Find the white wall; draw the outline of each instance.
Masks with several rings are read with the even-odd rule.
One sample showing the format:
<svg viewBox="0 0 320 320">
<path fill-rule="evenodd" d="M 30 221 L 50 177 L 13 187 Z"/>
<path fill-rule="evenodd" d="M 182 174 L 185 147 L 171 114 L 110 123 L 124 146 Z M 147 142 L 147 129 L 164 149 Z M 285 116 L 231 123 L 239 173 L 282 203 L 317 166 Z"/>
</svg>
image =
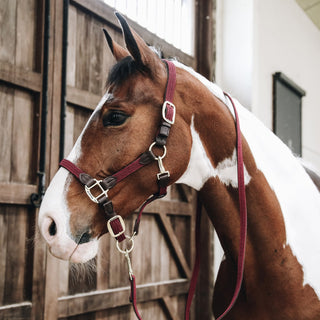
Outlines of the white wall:
<svg viewBox="0 0 320 320">
<path fill-rule="evenodd" d="M 302 150 L 303 158 L 313 164 L 320 173 L 320 32 L 294 0 L 217 0 L 217 33 L 216 80 L 217 84 L 237 98 L 242 104 L 248 108 L 271 129 L 273 113 L 272 108 L 272 75 L 276 72 L 282 72 L 307 92 L 302 101 Z M 223 252 L 219 245 L 215 245 L 214 271 L 216 276 Z M 218 240 L 215 235 L 215 243 L 218 244 Z"/>
<path fill-rule="evenodd" d="M 320 31 L 312 22 L 294 0 L 217 0 L 217 51 L 216 82 L 224 89 L 231 92 L 244 105 L 253 111 L 268 127 L 272 129 L 272 74 L 278 71 L 282 72 L 306 91 L 306 95 L 303 99 L 302 106 L 302 149 L 303 157 L 314 164 L 320 172 L 320 126 L 318 122 L 320 118 Z"/>
<path fill-rule="evenodd" d="M 216 23 L 216 30 L 217 34 L 216 39 L 216 82 L 226 91 L 237 97 L 242 104 L 250 108 L 252 102 L 251 98 L 252 86 L 252 68 L 253 52 L 252 48 L 253 38 L 253 4 L 252 0 L 217 0 Z"/>
</svg>

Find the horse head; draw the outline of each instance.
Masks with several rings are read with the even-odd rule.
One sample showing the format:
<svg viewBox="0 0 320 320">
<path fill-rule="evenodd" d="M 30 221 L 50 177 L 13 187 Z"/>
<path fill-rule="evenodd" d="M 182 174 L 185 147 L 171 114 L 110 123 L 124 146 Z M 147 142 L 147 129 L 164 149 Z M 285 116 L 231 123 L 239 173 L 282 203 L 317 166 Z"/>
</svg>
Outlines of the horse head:
<svg viewBox="0 0 320 320">
<path fill-rule="evenodd" d="M 153 144 L 162 120 L 161 109 L 163 105 L 168 76 L 166 65 L 159 57 L 129 26 L 121 15 L 116 14 L 122 27 L 126 48 L 124 48 L 112 40 L 109 34 L 104 30 L 108 44 L 117 62 L 109 73 L 106 92 L 91 116 L 67 159 L 96 180 L 100 180 L 117 172 L 136 159 Z M 40 231 L 47 242 L 52 254 L 61 259 L 69 259 L 75 262 L 84 262 L 94 257 L 97 252 L 99 237 L 107 232 L 106 218 L 103 209 L 88 197 L 82 184 L 64 168 L 60 168 L 49 185 L 41 206 L 39 220 Z M 157 160 L 151 163 L 132 174 L 108 191 L 108 197 L 111 201 L 115 212 L 124 218 L 134 211 L 151 195 L 157 192 L 157 174 L 159 170 Z M 191 147 L 190 125 L 179 111 L 183 99 L 176 91 L 173 99 L 177 109 L 177 114 L 166 147 L 166 155 L 162 164 L 170 173 L 169 185 L 175 182 L 187 168 Z M 151 153 L 156 156 L 164 152 L 163 147 L 154 146 Z"/>
</svg>

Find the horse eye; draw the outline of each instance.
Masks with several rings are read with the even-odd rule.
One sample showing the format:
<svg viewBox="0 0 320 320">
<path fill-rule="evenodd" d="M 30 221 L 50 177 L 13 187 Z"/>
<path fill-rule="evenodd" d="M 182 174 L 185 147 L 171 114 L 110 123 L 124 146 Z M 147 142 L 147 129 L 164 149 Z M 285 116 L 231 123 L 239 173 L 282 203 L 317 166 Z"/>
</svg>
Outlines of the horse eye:
<svg viewBox="0 0 320 320">
<path fill-rule="evenodd" d="M 119 126 L 123 124 L 129 116 L 124 113 L 119 111 L 109 111 L 103 118 L 103 124 L 105 127 L 108 126 Z"/>
</svg>

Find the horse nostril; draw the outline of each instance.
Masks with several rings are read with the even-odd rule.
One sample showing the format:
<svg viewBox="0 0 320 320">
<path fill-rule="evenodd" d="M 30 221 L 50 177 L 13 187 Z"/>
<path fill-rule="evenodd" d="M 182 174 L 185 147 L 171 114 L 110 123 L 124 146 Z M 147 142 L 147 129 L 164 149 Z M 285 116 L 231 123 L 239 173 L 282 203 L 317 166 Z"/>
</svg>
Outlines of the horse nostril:
<svg viewBox="0 0 320 320">
<path fill-rule="evenodd" d="M 84 232 L 81 236 L 78 242 L 78 244 L 81 244 L 89 242 L 91 238 L 91 234 L 88 232 Z"/>
<path fill-rule="evenodd" d="M 49 232 L 50 236 L 55 236 L 57 232 L 57 229 L 55 221 L 53 220 L 50 225 L 49 228 Z"/>
</svg>

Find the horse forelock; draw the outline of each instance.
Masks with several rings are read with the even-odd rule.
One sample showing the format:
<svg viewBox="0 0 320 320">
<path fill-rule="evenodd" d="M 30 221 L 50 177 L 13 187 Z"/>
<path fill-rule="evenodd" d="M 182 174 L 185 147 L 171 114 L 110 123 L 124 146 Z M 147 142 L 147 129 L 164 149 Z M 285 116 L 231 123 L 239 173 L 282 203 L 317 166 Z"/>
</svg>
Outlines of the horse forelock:
<svg viewBox="0 0 320 320">
<path fill-rule="evenodd" d="M 126 81 L 132 77 L 138 74 L 142 74 L 146 76 L 151 76 L 151 72 L 148 66 L 142 64 L 134 60 L 131 56 L 128 56 L 121 60 L 113 66 L 108 75 L 106 86 L 114 85 L 116 86 L 120 86 Z"/>
</svg>

